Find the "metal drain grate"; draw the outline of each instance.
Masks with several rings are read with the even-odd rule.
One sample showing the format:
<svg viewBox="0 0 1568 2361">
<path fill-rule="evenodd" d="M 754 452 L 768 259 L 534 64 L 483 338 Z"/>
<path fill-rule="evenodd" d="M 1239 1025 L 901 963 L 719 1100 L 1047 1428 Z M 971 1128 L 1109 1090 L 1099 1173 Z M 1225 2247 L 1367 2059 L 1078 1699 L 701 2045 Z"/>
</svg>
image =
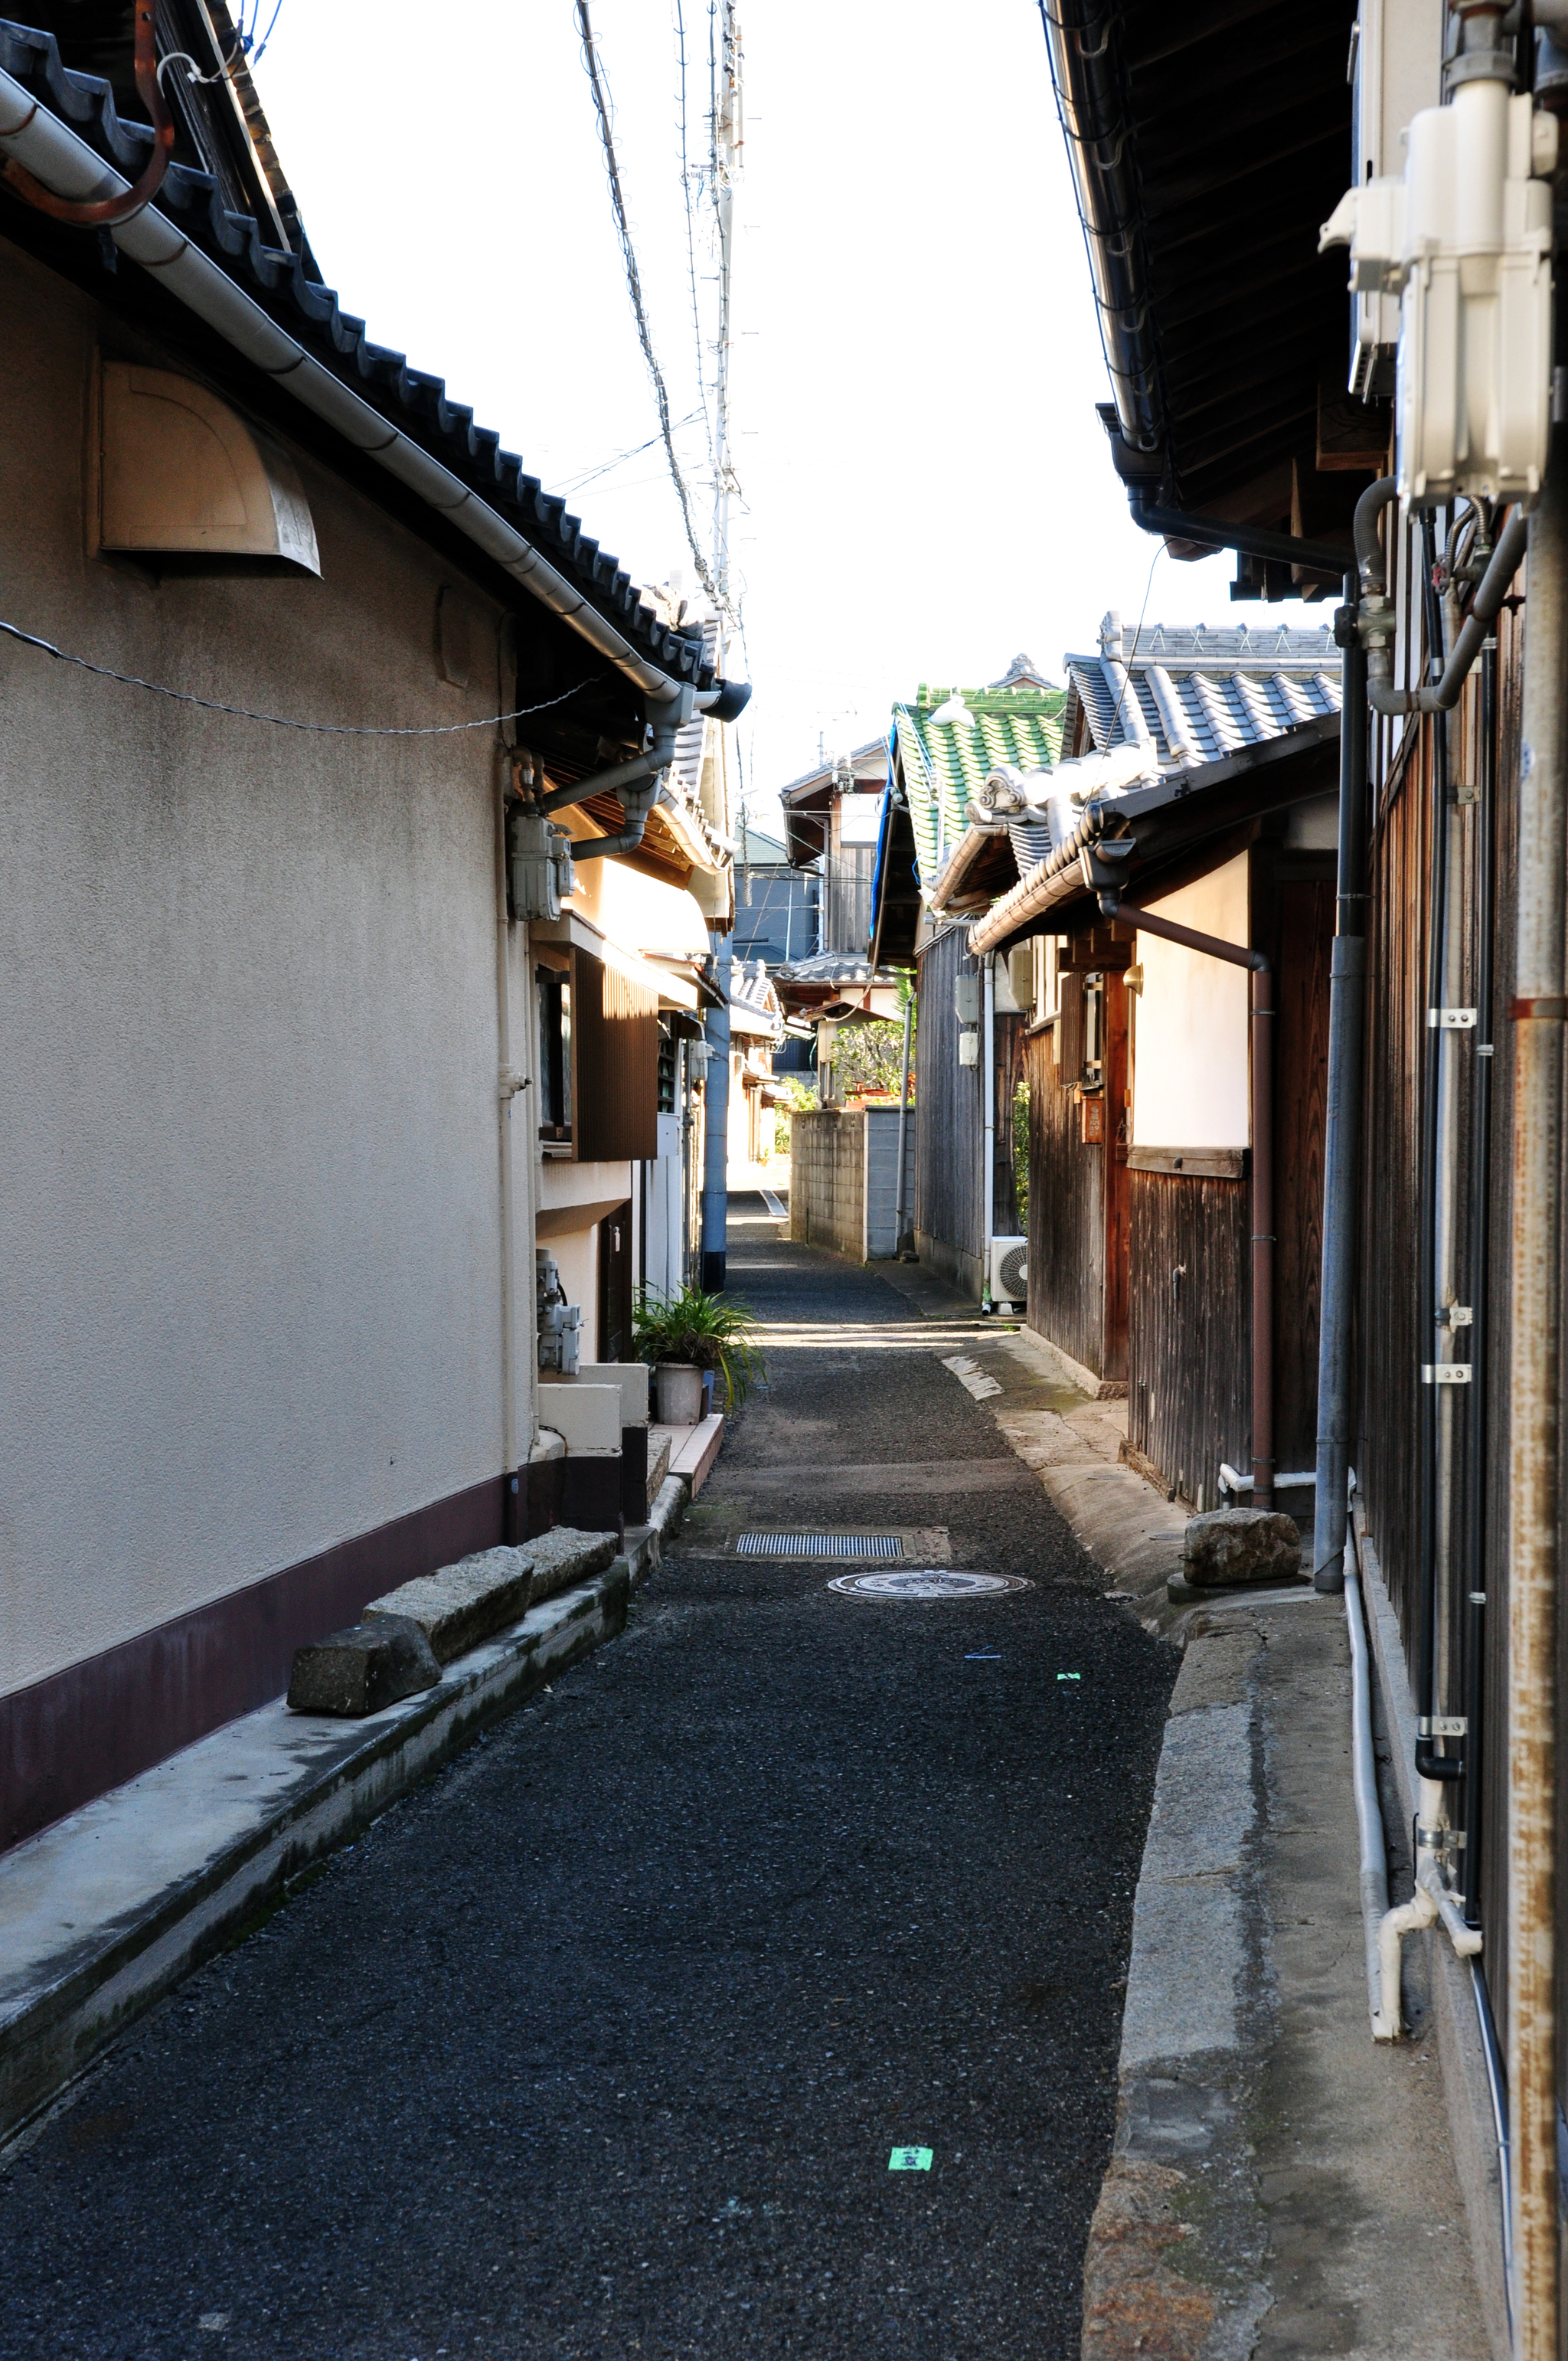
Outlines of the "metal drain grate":
<svg viewBox="0 0 1568 2361">
<path fill-rule="evenodd" d="M 736 1543 L 737 1554 L 742 1556 L 839 1560 L 842 1559 L 900 1560 L 905 1555 L 902 1537 L 896 1534 L 804 1532 L 741 1532 Z"/>
</svg>

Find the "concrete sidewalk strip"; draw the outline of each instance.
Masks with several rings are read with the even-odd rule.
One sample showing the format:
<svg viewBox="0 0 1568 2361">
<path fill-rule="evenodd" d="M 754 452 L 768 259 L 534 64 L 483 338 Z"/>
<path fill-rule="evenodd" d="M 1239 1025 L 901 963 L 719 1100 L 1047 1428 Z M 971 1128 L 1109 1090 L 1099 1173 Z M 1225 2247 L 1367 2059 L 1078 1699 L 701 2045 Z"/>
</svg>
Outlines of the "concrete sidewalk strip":
<svg viewBox="0 0 1568 2361">
<path fill-rule="evenodd" d="M 1084 2267 L 1082 2361 L 1294 2361 L 1307 2354 L 1379 2361 L 1505 2361 L 1496 2156 L 1450 2133 L 1487 2120 L 1483 2065 L 1463 1968 L 1430 1934 L 1407 1946 L 1407 2006 L 1425 2037 L 1395 2047 L 1373 2044 L 1367 2015 L 1350 1749 L 1348 1653 L 1343 1607 L 1307 1587 L 1210 1590 L 1182 1577 L 1190 1511 L 1155 1488 L 1125 1455 L 1126 1403 L 1083 1395 L 1089 1378 L 1027 1330 L 976 1337 L 965 1364 L 996 1381 L 987 1404 L 1000 1429 L 1148 1631 L 1185 1648 L 1167 1724 L 1135 1902 L 1119 2063 L 1115 2146 L 1090 2231 Z M 1413 1708 L 1398 1630 L 1368 1537 L 1362 1535 L 1371 1642 L 1395 1773 L 1384 1817 L 1393 1831 L 1412 1814 Z M 959 1300 L 924 1273 L 918 1287 L 893 1279 L 935 1330 Z"/>
<path fill-rule="evenodd" d="M 438 1683 L 360 1720 L 292 1712 L 282 1698 L 223 1728 L 35 1837 L 0 1860 L 0 2141 L 10 2137 L 43 2109 L 138 2015 L 280 1899 L 301 1875 L 554 1676 L 624 1628 L 630 1595 L 654 1565 L 690 1495 L 681 1478 L 665 1478 L 647 1527 L 628 1534 L 625 1553 L 612 1557 L 613 1539 L 564 1532 L 553 1549 L 526 1545 L 548 1574 L 575 1564 L 594 1570 L 444 1668 Z"/>
<path fill-rule="evenodd" d="M 711 1413 L 694 1429 L 675 1432 L 681 1436 L 672 1453 L 670 1463 L 671 1474 L 687 1479 L 694 1498 L 702 1488 L 717 1459 L 723 1439 L 725 1422 L 722 1413 Z"/>
<path fill-rule="evenodd" d="M 1167 1726 L 1136 1900 L 1119 2067 L 1115 2147 L 1091 2229 L 1084 2270 L 1083 2361 L 1237 2361 L 1321 2353 L 1368 2361 L 1480 2361 L 1496 2347 L 1480 2298 L 1436 2073 L 1424 2071 L 1420 2045 L 1375 2046 L 1367 2019 L 1349 1750 L 1347 1652 L 1340 1601 L 1214 1600 L 1193 1620 Z"/>
</svg>

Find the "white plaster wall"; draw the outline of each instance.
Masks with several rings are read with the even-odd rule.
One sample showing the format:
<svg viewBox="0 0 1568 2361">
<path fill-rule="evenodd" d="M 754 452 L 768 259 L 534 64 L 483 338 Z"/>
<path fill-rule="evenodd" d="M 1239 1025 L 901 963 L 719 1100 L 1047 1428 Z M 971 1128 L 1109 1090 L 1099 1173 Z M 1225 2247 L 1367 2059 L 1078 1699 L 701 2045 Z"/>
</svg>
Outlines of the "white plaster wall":
<svg viewBox="0 0 1568 2361">
<path fill-rule="evenodd" d="M 647 1166 L 646 1273 L 648 1287 L 661 1296 L 678 1293 L 683 1279 L 683 1173 L 679 1155 L 652 1161 Z"/>
<path fill-rule="evenodd" d="M 176 707 L 6 645 L 0 659 L 0 1691 L 15 1687 L 500 1470 L 495 857 L 490 733 L 411 742 L 303 736 Z M 467 691 L 438 680 L 433 658 L 434 597 L 453 570 L 297 453 L 322 551 L 322 579 L 151 578 L 87 555 L 82 457 L 96 315 L 88 301 L 0 246 L 8 365 L 0 375 L 0 613 L 96 660 L 198 692 L 292 715 L 400 725 L 457 720 L 496 710 L 488 626 Z"/>
<path fill-rule="evenodd" d="M 579 1306 L 581 1317 L 578 1345 L 579 1362 L 594 1361 L 598 1356 L 598 1232 L 590 1226 L 542 1240 L 542 1245 L 554 1257 L 566 1301 Z M 542 1398 L 537 1414 L 548 1425 L 548 1404 Z"/>
<path fill-rule="evenodd" d="M 1184 1148 L 1245 1147 L 1249 1142 L 1249 972 L 1139 931 L 1134 955 L 1144 970 L 1142 995 L 1133 995 L 1134 1083 L 1131 1137 L 1135 1145 Z M 1243 946 L 1248 942 L 1248 856 L 1243 852 L 1192 884 L 1146 904 L 1155 915 Z"/>
</svg>

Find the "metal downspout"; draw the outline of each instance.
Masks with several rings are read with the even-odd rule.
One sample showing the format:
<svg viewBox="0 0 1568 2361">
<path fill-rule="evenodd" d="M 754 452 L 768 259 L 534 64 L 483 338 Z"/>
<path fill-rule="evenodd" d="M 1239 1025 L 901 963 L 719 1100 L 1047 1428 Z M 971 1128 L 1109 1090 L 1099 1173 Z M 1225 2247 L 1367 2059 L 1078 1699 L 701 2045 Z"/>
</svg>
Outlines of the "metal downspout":
<svg viewBox="0 0 1568 2361">
<path fill-rule="evenodd" d="M 1344 1588 L 1348 1471 L 1354 1410 L 1352 1346 L 1357 1240 L 1365 961 L 1368 736 L 1365 653 L 1356 631 L 1358 585 L 1354 575 L 1346 577 L 1346 609 L 1343 619 L 1342 720 L 1336 925 L 1331 968 L 1314 1528 L 1314 1587 L 1322 1593 Z"/>
<path fill-rule="evenodd" d="M 499 1284 L 501 1453 L 503 1488 L 503 1540 L 514 1543 L 522 1538 L 525 1506 L 521 1491 L 532 1435 L 532 1354 L 524 1363 L 520 1343 L 532 1325 L 522 1315 L 532 1301 L 527 1274 L 518 1268 L 519 1215 L 532 1242 L 530 1130 L 522 1126 L 523 1152 L 519 1159 L 513 1120 L 515 1104 L 530 1088 L 529 1079 L 513 1061 L 511 941 L 513 928 L 508 903 L 507 807 L 511 757 L 502 749 L 494 765 L 497 843 L 497 1016 L 500 1256 Z"/>
<path fill-rule="evenodd" d="M 993 1232 L 995 1170 L 994 974 L 992 954 L 983 954 L 981 963 L 982 1024 L 981 1052 L 982 1119 L 981 1277 L 982 1303 L 990 1292 L 990 1249 Z"/>
<path fill-rule="evenodd" d="M 897 1174 L 894 1217 L 894 1257 L 902 1257 L 905 1249 L 906 1180 L 906 1149 L 912 1024 L 916 994 L 912 987 L 905 1003 L 901 1070 L 901 1084 L 897 1154 Z"/>
<path fill-rule="evenodd" d="M 1559 2210 L 1557 2149 L 1556 1922 L 1559 1434 L 1564 996 L 1564 876 L 1568 813 L 1564 772 L 1565 575 L 1568 571 L 1568 447 L 1557 428 L 1544 485 L 1530 522 L 1519 811 L 1514 1090 L 1510 1353 L 1508 1728 L 1508 2081 L 1514 2195 L 1516 2361 L 1559 2361 Z"/>
<path fill-rule="evenodd" d="M 727 1194 L 730 1046 L 729 995 L 731 952 L 728 936 L 715 941 L 719 983 L 725 1004 L 722 1009 L 707 1011 L 704 1032 L 710 1050 L 705 1074 L 705 1126 L 703 1186 L 701 1200 L 701 1287 L 709 1293 L 722 1292 L 726 1283 L 728 1198 Z"/>
</svg>

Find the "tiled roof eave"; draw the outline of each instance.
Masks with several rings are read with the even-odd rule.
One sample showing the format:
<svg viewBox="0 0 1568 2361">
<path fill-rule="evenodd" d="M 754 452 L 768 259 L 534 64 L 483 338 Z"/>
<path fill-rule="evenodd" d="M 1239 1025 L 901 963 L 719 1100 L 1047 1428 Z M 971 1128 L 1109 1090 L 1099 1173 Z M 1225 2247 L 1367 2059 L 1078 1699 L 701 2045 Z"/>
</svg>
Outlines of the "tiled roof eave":
<svg viewBox="0 0 1568 2361">
<path fill-rule="evenodd" d="M 1092 803 L 1066 841 L 999 899 L 970 928 L 970 949 L 978 956 L 992 950 L 1034 917 L 1081 890 L 1069 882 L 1085 848 L 1104 833 L 1122 833 L 1140 817 L 1205 788 L 1222 785 L 1253 769 L 1272 764 L 1312 747 L 1333 742 L 1339 733 L 1338 713 L 1305 721 L 1256 744 L 1249 744 L 1215 762 L 1164 779 L 1157 785 Z"/>
<path fill-rule="evenodd" d="M 471 410 L 448 399 L 444 380 L 411 368 L 405 356 L 371 344 L 362 321 L 344 312 L 334 291 L 306 278 L 301 257 L 266 246 L 254 218 L 227 212 L 211 175 L 171 164 L 150 214 L 224 274 L 242 297 L 396 434 L 425 455 L 522 542 L 657 673 L 707 689 L 714 681 L 697 634 L 671 631 L 641 598 L 636 585 L 538 479 L 527 475 L 518 456 L 502 450 L 499 434 L 477 425 Z M 53 36 L 0 20 L 0 68 L 107 163 L 133 180 L 145 162 L 152 137 L 148 126 L 120 122 L 107 83 L 64 69 Z"/>
</svg>

